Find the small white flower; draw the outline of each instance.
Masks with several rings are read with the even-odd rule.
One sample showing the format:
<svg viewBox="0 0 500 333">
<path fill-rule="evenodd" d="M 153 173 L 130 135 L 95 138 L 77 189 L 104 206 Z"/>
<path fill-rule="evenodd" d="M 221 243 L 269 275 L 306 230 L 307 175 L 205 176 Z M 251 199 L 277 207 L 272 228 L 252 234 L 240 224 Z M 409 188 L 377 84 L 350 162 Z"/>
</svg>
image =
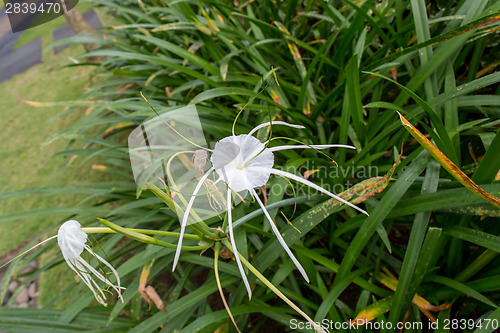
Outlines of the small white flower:
<svg viewBox="0 0 500 333">
<path fill-rule="evenodd" d="M 120 286 L 120 279 L 115 269 L 104 259 L 98 255 L 86 244 L 87 238 L 87 234 L 83 231 L 79 222 L 74 220 L 69 220 L 60 227 L 57 234 L 58 244 L 61 250 L 63 256 L 68 265 L 80 278 L 89 288 L 93 293 L 97 301 L 107 307 L 106 298 L 102 290 L 92 276 L 92 274 L 107 285 L 111 287 L 116 291 L 122 302 L 123 300 L 121 293 L 121 289 L 126 289 Z M 118 285 L 114 285 L 110 280 L 95 269 L 80 256 L 85 248 L 88 252 L 111 270 L 115 276 Z M 97 294 L 96 290 L 100 291 Z"/>
<path fill-rule="evenodd" d="M 332 144 L 326 145 L 289 145 L 266 148 L 267 142 L 262 143 L 256 138 L 252 136 L 257 130 L 270 125 L 283 125 L 295 128 L 304 128 L 303 126 L 289 124 L 282 121 L 265 122 L 256 127 L 248 133 L 236 136 L 234 133 L 230 136 L 222 139 L 216 143 L 211 156 L 212 166 L 200 179 L 191 196 L 181 222 L 181 232 L 173 266 L 175 268 L 179 258 L 181 249 L 183 236 L 194 201 L 202 185 L 214 170 L 220 178 L 215 183 L 221 180 L 228 186 L 227 199 L 228 227 L 231 244 L 234 250 L 235 258 L 249 296 L 251 298 L 251 290 L 238 255 L 237 249 L 234 239 L 232 224 L 231 205 L 233 192 L 249 191 L 258 203 L 269 222 L 272 229 L 281 245 L 290 257 L 306 281 L 310 282 L 308 276 L 285 242 L 264 205 L 254 189 L 266 184 L 271 174 L 278 175 L 297 181 L 333 198 L 367 215 L 367 212 L 313 183 L 299 176 L 280 170 L 274 169 L 274 156 L 273 152 L 290 149 L 303 149 L 307 148 L 322 149 L 337 147 L 355 149 L 353 146 Z"/>
</svg>

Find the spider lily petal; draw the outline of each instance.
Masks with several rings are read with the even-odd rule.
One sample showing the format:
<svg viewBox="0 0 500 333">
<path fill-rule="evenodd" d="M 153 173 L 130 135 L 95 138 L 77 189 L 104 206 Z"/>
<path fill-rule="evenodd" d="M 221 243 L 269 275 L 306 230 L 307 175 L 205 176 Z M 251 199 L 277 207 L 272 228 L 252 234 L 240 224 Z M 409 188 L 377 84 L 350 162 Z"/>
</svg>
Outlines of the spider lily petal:
<svg viewBox="0 0 500 333">
<path fill-rule="evenodd" d="M 233 247 L 235 259 L 236 259 L 237 265 L 248 293 L 249 299 L 251 299 L 252 293 L 248 280 L 239 257 L 234 236 L 233 232 L 232 223 L 232 207 L 231 202 L 232 196 L 231 198 L 232 191 L 228 187 L 227 198 L 228 206 L 227 210 L 228 218 L 228 226 L 230 237 L 231 246 Z"/>
<path fill-rule="evenodd" d="M 366 215 L 370 215 L 367 212 L 353 204 L 339 197 L 319 186 L 305 179 L 291 173 L 275 169 L 271 169 L 270 173 L 283 176 L 294 180 L 308 186 L 333 198 L 353 208 Z"/>
<path fill-rule="evenodd" d="M 248 133 L 248 136 L 252 136 L 255 132 L 264 127 L 272 125 L 284 125 L 289 127 L 302 129 L 305 128 L 304 126 L 300 125 L 291 124 L 281 121 L 271 121 L 273 122 L 269 122 L 263 123 L 257 126 Z"/>
<path fill-rule="evenodd" d="M 196 197 L 201 187 L 204 182 L 209 176 L 214 169 L 213 166 L 203 175 L 198 183 L 195 188 L 189 201 L 183 216 L 183 219 L 181 223 L 181 230 L 173 264 L 173 271 L 175 270 L 180 254 L 182 246 L 182 242 L 190 211 Z"/>
<path fill-rule="evenodd" d="M 298 269 L 306 281 L 309 282 L 309 279 L 304 269 L 295 257 L 285 242 L 275 224 L 264 205 L 258 196 L 255 190 L 252 189 L 252 193 L 263 211 L 271 226 L 273 231 L 281 245 L 292 260 L 295 265 Z"/>
<path fill-rule="evenodd" d="M 61 250 L 63 256 L 68 265 L 80 278 L 82 282 L 86 284 L 93 293 L 97 301 L 102 305 L 107 306 L 105 295 L 102 290 L 92 276 L 93 275 L 110 287 L 112 287 L 117 293 L 123 303 L 121 290 L 126 288 L 120 286 L 120 279 L 115 269 L 104 259 L 95 253 L 86 243 L 87 239 L 87 234 L 81 228 L 80 223 L 74 220 L 69 220 L 60 227 L 57 234 L 58 244 Z M 117 281 L 116 286 L 106 277 L 95 269 L 80 256 L 85 249 L 100 262 L 107 266 L 112 271 Z M 99 291 L 99 294 L 95 291 Z"/>
<path fill-rule="evenodd" d="M 329 145 L 309 145 L 311 146 L 303 145 L 288 145 L 273 147 L 269 148 L 270 151 L 275 152 L 273 151 L 278 151 L 292 149 L 298 149 L 309 148 L 318 149 L 337 148 L 341 148 L 356 149 L 354 146 L 338 144 L 333 144 Z"/>
</svg>

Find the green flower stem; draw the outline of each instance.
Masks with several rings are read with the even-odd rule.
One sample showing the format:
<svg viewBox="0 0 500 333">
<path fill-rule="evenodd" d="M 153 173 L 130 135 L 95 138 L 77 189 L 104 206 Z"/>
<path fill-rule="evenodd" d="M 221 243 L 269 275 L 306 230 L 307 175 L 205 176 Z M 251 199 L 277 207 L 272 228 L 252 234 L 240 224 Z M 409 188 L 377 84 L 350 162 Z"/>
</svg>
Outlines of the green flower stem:
<svg viewBox="0 0 500 333">
<path fill-rule="evenodd" d="M 170 209 L 174 212 L 184 212 L 182 208 L 173 201 L 170 195 L 170 193 L 166 193 L 155 185 L 151 183 L 147 182 L 146 184 L 151 191 L 164 202 L 165 202 Z M 191 214 L 196 220 L 201 225 L 193 224 L 188 224 L 194 233 L 198 235 L 200 239 L 206 239 L 205 235 L 214 238 L 218 238 L 215 234 L 211 232 L 211 229 L 196 215 L 194 211 L 191 211 Z M 179 192 L 179 197 L 184 203 L 187 207 L 187 203 Z"/>
<path fill-rule="evenodd" d="M 268 280 L 254 267 L 240 254 L 238 254 L 241 261 L 252 273 L 270 289 L 279 297 L 293 309 L 305 318 L 309 323 L 315 327 L 316 332 L 324 332 L 324 330 L 320 327 L 305 313 L 289 299 L 275 286 Z M 222 240 L 223 244 L 234 253 L 230 242 L 226 240 Z"/>
<path fill-rule="evenodd" d="M 206 240 L 207 236 L 209 238 L 218 238 L 218 235 L 212 232 L 210 228 L 203 222 L 202 223 L 204 224 L 195 223 L 197 224 L 188 224 L 188 228 L 189 226 L 193 231 L 193 232 L 202 237 L 202 239 Z"/>
<path fill-rule="evenodd" d="M 125 235 L 129 237 L 145 243 L 176 249 L 178 245 L 171 244 L 143 234 L 135 231 L 132 229 L 128 229 L 124 228 L 104 219 L 98 218 L 99 221 L 107 226 L 111 229 L 118 233 Z M 192 251 L 205 249 L 211 246 L 211 243 L 207 243 L 207 244 L 199 246 L 182 246 L 182 250 L 190 250 Z"/>
<path fill-rule="evenodd" d="M 224 219 L 223 224 L 221 228 L 224 233 L 226 232 L 228 225 L 228 213 L 226 213 Z M 230 203 L 229 201 L 227 204 L 227 210 L 232 209 L 232 199 Z M 219 238 L 223 238 L 221 234 L 219 231 Z"/>
<path fill-rule="evenodd" d="M 179 238 L 180 233 L 157 230 L 141 229 L 123 228 L 129 231 L 136 232 L 146 235 L 158 235 L 175 237 Z M 81 229 L 86 233 L 116 233 L 116 231 L 110 228 L 106 227 L 87 227 Z M 184 234 L 183 238 L 185 239 L 202 240 L 197 235 Z"/>
</svg>

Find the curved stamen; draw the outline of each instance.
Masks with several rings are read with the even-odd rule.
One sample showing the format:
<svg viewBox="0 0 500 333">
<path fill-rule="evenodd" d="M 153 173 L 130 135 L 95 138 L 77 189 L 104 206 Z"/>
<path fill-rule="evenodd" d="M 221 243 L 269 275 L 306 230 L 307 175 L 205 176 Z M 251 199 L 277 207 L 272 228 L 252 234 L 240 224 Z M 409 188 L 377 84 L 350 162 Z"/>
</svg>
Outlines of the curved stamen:
<svg viewBox="0 0 500 333">
<path fill-rule="evenodd" d="M 84 270 L 85 273 L 89 274 L 88 277 L 89 281 L 95 286 L 95 288 L 99 290 L 103 297 L 104 298 L 105 298 L 104 294 L 102 290 L 97 283 L 92 277 L 90 273 L 96 276 L 97 278 L 105 283 L 110 286 L 114 288 L 118 295 L 121 295 L 121 291 L 115 286 L 105 277 L 103 276 L 88 263 L 80 257 L 77 260 L 80 265 L 83 265 L 83 267 L 88 269 L 88 271 Z"/>
<path fill-rule="evenodd" d="M 95 286 L 95 282 L 88 274 L 88 273 L 79 261 L 84 259 L 79 258 L 66 260 L 68 265 L 79 277 L 84 284 L 93 292 L 94 296 L 98 302 L 104 306 L 107 306 L 107 303 L 105 301 L 105 296 L 101 289 L 97 285 L 97 289 Z M 96 293 L 95 289 L 99 290 L 101 295 Z"/>
<path fill-rule="evenodd" d="M 339 197 L 319 186 L 309 181 L 294 174 L 279 170 L 275 169 L 270 169 L 271 173 L 274 174 L 283 176 L 294 180 L 310 187 L 335 199 L 355 209 L 364 214 L 369 216 L 369 215 L 366 211 L 347 201 Z"/>
<path fill-rule="evenodd" d="M 350 145 L 336 144 L 333 144 L 329 145 L 289 145 L 279 146 L 273 147 L 268 149 L 274 152 L 274 151 L 278 151 L 292 149 L 310 148 L 317 149 L 339 148 L 356 149 L 355 147 Z"/>
<path fill-rule="evenodd" d="M 88 263 L 80 257 L 79 260 L 80 264 L 81 264 L 100 280 L 106 284 L 114 289 L 120 297 L 120 298 L 123 302 L 123 300 L 121 296 L 121 292 L 120 288 L 112 284 L 111 281 L 101 274 L 96 270 Z M 89 275 L 89 279 L 93 282 L 96 287 L 100 289 L 96 282 Z"/>
<path fill-rule="evenodd" d="M 297 125 L 291 124 L 281 121 L 271 121 L 273 122 L 269 122 L 263 123 L 257 126 L 248 133 L 249 136 L 253 135 L 255 132 L 264 127 L 272 125 L 283 125 L 295 128 L 303 129 L 305 127 L 301 125 Z"/>
<path fill-rule="evenodd" d="M 233 247 L 235 259 L 244 283 L 248 293 L 249 299 L 250 301 L 252 294 L 252 292 L 244 270 L 237 251 L 235 239 L 233 234 L 232 221 L 232 206 L 231 202 L 232 198 L 231 196 L 232 192 L 230 188 L 228 188 L 227 201 L 228 226 L 230 238 L 231 246 Z"/>
<path fill-rule="evenodd" d="M 85 245 L 86 250 L 94 256 L 101 262 L 107 266 L 112 272 L 114 274 L 117 281 L 117 285 L 115 286 L 108 281 L 110 280 L 106 278 L 107 282 L 103 281 L 107 283 L 110 285 L 117 291 L 118 295 L 122 302 L 124 302 L 121 293 L 120 289 L 126 289 L 125 287 L 121 287 L 121 283 L 120 278 L 117 272 L 112 265 L 103 258 L 96 253 L 92 251 L 91 251 L 90 247 L 86 246 Z"/>
<path fill-rule="evenodd" d="M 212 166 L 202 177 L 196 186 L 189 201 L 185 213 L 184 211 L 183 219 L 181 223 L 181 230 L 173 264 L 173 271 L 175 270 L 180 254 L 185 229 L 191 208 L 193 204 L 197 194 L 205 180 L 207 179 L 210 174 L 214 169 Z"/>
<path fill-rule="evenodd" d="M 273 221 L 267 210 L 254 189 L 251 189 L 252 193 L 262 209 L 268 220 L 272 228 L 272 229 L 281 245 L 286 252 L 289 256 L 306 281 L 309 282 L 309 279 L 305 271 L 301 265 L 295 257 L 285 242 L 279 231 Z"/>
</svg>

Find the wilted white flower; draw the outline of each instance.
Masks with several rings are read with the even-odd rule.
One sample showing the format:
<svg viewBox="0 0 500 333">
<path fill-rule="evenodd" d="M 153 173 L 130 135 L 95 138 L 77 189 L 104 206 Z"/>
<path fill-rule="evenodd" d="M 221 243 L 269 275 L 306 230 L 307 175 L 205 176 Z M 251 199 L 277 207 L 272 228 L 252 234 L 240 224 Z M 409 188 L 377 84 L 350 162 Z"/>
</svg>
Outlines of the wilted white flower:
<svg viewBox="0 0 500 333">
<path fill-rule="evenodd" d="M 228 230 L 236 261 L 250 298 L 251 290 L 238 255 L 233 233 L 231 209 L 232 194 L 245 191 L 249 191 L 261 208 L 269 222 L 271 227 L 279 242 L 290 257 L 306 281 L 310 281 L 308 276 L 285 242 L 263 203 L 258 196 L 255 189 L 266 184 L 271 174 L 282 176 L 297 181 L 333 198 L 367 215 L 367 212 L 313 183 L 299 176 L 280 170 L 274 169 L 274 152 L 289 149 L 302 149 L 307 148 L 324 149 L 337 147 L 355 149 L 354 146 L 333 144 L 325 145 L 289 145 L 266 148 L 267 142 L 262 143 L 252 135 L 261 128 L 273 125 L 283 125 L 295 128 L 304 128 L 303 126 L 289 124 L 282 121 L 265 122 L 256 127 L 247 134 L 237 135 L 233 134 L 228 137 L 222 139 L 216 143 L 210 159 L 212 166 L 200 179 L 191 196 L 181 222 L 181 232 L 173 266 L 175 268 L 179 258 L 185 229 L 191 209 L 201 187 L 210 174 L 215 171 L 219 178 L 215 183 L 221 180 L 228 186 L 227 197 Z"/>
<path fill-rule="evenodd" d="M 68 265 L 80 278 L 89 288 L 93 293 L 97 301 L 102 305 L 107 306 L 104 293 L 92 276 L 93 275 L 106 284 L 114 289 L 123 303 L 121 290 L 126 288 L 120 286 L 120 279 L 115 269 L 104 259 L 98 255 L 86 244 L 87 238 L 87 234 L 83 231 L 79 222 L 75 220 L 69 220 L 60 227 L 57 234 L 58 244 L 61 250 L 63 256 Z M 117 284 L 115 285 L 106 277 L 95 269 L 80 256 L 85 248 L 86 250 L 99 261 L 108 267 L 112 271 L 116 278 Z"/>
</svg>

